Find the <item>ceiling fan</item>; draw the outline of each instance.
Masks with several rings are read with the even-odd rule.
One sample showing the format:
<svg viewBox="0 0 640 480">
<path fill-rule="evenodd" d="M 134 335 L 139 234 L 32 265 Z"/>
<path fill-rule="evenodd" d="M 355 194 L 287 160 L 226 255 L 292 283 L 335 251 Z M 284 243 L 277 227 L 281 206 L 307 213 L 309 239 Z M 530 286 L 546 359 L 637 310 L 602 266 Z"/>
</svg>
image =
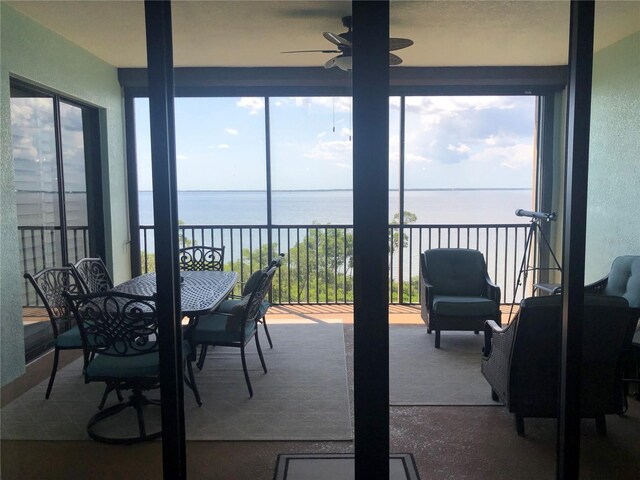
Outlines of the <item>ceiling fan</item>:
<svg viewBox="0 0 640 480">
<path fill-rule="evenodd" d="M 346 71 L 351 71 L 352 67 L 352 16 L 344 16 L 342 19 L 343 26 L 349 30 L 339 35 L 329 32 L 323 32 L 323 37 L 336 46 L 338 49 L 303 50 L 280 52 L 283 53 L 335 53 L 340 54 L 327 61 L 323 67 L 327 69 L 337 67 Z M 412 40 L 403 38 L 389 38 L 389 50 L 392 51 L 402 49 L 410 46 L 414 43 Z M 394 66 L 402 63 L 402 59 L 393 53 L 389 53 L 389 65 Z"/>
</svg>

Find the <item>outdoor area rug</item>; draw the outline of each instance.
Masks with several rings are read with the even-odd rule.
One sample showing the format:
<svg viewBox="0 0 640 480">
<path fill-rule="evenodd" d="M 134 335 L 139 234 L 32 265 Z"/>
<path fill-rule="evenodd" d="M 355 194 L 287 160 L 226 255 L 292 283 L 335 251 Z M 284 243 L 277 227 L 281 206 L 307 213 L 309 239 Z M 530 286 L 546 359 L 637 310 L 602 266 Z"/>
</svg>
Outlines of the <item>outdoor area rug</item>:
<svg viewBox="0 0 640 480">
<path fill-rule="evenodd" d="M 392 325 L 390 329 L 390 404 L 396 406 L 445 405 L 451 406 L 488 405 L 500 405 L 492 401 L 490 387 L 481 373 L 482 348 L 484 344 L 483 334 L 476 335 L 472 332 L 441 332 L 441 349 L 434 348 L 435 333 L 427 334 L 426 326 Z"/>
<path fill-rule="evenodd" d="M 239 349 L 221 348 L 210 349 L 202 372 L 194 370 L 203 405 L 198 407 L 190 389 L 185 387 L 186 440 L 350 440 L 352 436 L 345 359 L 343 328 L 341 324 L 306 323 L 269 325 L 275 348 L 270 349 L 260 325 L 260 337 L 268 373 L 263 373 L 253 340 L 247 347 L 247 362 L 254 391 L 253 399 L 249 397 L 242 370 Z M 48 379 L 3 408 L 1 412 L 1 439 L 6 440 L 87 440 L 86 423 L 96 411 L 104 388 L 102 383 L 84 384 L 81 359 L 58 372 L 50 399 L 43 399 Z M 125 426 L 137 426 L 133 412 L 128 417 L 121 413 L 105 422 L 99 433 L 117 436 L 134 433 Z M 149 407 L 145 412 L 149 432 L 159 425 L 159 407 Z M 116 402 L 116 395 L 111 393 L 107 406 Z M 159 398 L 159 391 L 151 391 L 148 398 Z"/>
<path fill-rule="evenodd" d="M 354 456 L 350 454 L 279 454 L 277 462 L 274 480 L 351 480 L 355 477 L 354 464 Z M 390 465 L 390 480 L 420 480 L 413 456 L 409 454 L 391 454 L 389 459 Z"/>
</svg>

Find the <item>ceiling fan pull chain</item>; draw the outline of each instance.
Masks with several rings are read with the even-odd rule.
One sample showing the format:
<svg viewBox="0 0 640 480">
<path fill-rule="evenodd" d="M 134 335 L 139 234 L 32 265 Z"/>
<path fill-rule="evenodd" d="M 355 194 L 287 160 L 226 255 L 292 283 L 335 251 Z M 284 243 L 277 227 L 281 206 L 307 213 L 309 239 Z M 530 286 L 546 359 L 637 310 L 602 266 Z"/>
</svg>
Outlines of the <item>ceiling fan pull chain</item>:
<svg viewBox="0 0 640 480">
<path fill-rule="evenodd" d="M 334 134 L 335 132 L 335 97 L 332 97 L 332 128 Z"/>
</svg>

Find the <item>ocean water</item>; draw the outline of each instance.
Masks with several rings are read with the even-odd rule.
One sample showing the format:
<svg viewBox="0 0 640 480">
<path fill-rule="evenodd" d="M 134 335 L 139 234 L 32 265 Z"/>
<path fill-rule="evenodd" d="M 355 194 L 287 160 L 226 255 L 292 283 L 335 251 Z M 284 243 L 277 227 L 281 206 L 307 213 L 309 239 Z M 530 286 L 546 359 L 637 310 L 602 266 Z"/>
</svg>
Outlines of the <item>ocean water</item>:
<svg viewBox="0 0 640 480">
<path fill-rule="evenodd" d="M 515 216 L 514 211 L 519 208 L 532 210 L 533 197 L 531 189 L 513 190 L 431 190 L 405 191 L 405 210 L 417 215 L 417 224 L 466 224 L 527 223 L 528 219 Z M 179 191 L 178 195 L 179 219 L 189 225 L 265 225 L 267 220 L 266 192 L 215 191 Z M 272 219 L 274 225 L 309 225 L 314 223 L 340 225 L 350 225 L 353 221 L 352 191 L 277 191 L 272 194 Z M 139 192 L 139 219 L 141 225 L 153 225 L 153 207 L 152 192 Z M 393 191 L 389 193 L 390 209 L 389 221 L 399 210 L 399 192 Z"/>
</svg>

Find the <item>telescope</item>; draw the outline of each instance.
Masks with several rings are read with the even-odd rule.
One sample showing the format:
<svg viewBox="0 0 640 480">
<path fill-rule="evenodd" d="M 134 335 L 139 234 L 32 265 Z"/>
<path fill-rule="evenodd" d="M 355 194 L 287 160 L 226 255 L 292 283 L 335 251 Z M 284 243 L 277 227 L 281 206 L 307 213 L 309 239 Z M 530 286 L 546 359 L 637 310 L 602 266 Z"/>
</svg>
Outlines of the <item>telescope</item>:
<svg viewBox="0 0 640 480">
<path fill-rule="evenodd" d="M 558 215 L 554 212 L 549 213 L 537 212 L 528 211 L 523 209 L 516 209 L 515 215 L 521 217 L 529 217 L 536 220 L 555 221 Z"/>
</svg>

